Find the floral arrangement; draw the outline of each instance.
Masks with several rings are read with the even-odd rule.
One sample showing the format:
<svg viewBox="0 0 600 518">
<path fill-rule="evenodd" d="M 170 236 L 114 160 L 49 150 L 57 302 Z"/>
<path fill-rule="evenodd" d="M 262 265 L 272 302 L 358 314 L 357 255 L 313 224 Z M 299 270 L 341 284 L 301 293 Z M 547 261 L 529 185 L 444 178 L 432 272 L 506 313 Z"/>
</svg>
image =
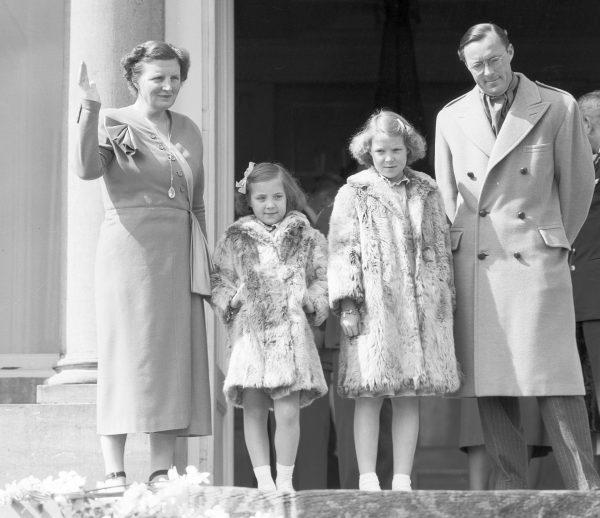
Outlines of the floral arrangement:
<svg viewBox="0 0 600 518">
<path fill-rule="evenodd" d="M 57 478 L 50 477 L 40 480 L 31 476 L 20 481 L 7 484 L 4 490 L 0 492 L 0 515 L 8 518 L 11 514 L 15 517 L 42 518 L 229 518 L 229 514 L 219 505 L 201 511 L 195 504 L 195 500 L 202 491 L 202 486 L 209 484 L 209 473 L 202 473 L 192 466 L 187 466 L 185 474 L 180 475 L 174 467 L 169 470 L 168 480 L 151 484 L 133 483 L 122 490 L 118 488 L 101 487 L 96 490 L 83 490 L 86 480 L 73 471 L 69 472 L 60 472 Z M 268 513 L 259 512 L 251 518 L 275 518 Z"/>
</svg>

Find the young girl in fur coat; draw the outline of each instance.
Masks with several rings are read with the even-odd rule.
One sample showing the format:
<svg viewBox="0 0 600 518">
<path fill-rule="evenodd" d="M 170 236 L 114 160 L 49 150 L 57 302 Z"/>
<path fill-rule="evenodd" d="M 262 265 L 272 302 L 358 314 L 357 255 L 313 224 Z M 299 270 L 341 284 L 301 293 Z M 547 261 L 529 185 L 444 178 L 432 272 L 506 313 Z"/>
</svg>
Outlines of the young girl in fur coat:
<svg viewBox="0 0 600 518">
<path fill-rule="evenodd" d="M 246 444 L 260 489 L 274 489 L 292 491 L 292 476 L 299 438 L 299 408 L 326 394 L 327 388 L 311 327 L 320 325 L 328 315 L 327 279 L 327 246 L 325 238 L 311 226 L 306 217 L 299 211 L 306 203 L 305 196 L 289 173 L 279 165 L 270 163 L 250 164 L 241 181 L 237 183 L 238 193 L 236 204 L 239 213 L 248 214 L 232 224 L 216 247 L 212 280 L 212 303 L 227 327 L 231 350 L 224 390 L 227 399 L 236 406 L 243 407 Z M 267 430 L 268 410 L 274 409 L 276 428 L 274 440 L 277 459 L 276 487 L 271 476 Z"/>
<path fill-rule="evenodd" d="M 341 316 L 342 339 L 341 343 L 338 390 L 341 395 L 355 399 L 354 435 L 359 472 L 359 489 L 380 490 L 375 469 L 380 410 L 384 397 L 392 398 L 393 415 L 392 424 L 394 474 L 392 482 L 393 490 L 411 490 L 410 477 L 419 429 L 419 409 L 417 396 L 452 393 L 459 388 L 459 372 L 453 344 L 453 315 L 454 295 L 452 261 L 449 236 L 443 204 L 435 182 L 426 174 L 412 170 L 408 165 L 425 156 L 425 141 L 404 118 L 390 111 L 382 111 L 372 115 L 350 144 L 351 153 L 366 169 L 350 177 L 337 194 L 330 222 L 328 275 L 330 304 L 333 311 Z"/>
</svg>

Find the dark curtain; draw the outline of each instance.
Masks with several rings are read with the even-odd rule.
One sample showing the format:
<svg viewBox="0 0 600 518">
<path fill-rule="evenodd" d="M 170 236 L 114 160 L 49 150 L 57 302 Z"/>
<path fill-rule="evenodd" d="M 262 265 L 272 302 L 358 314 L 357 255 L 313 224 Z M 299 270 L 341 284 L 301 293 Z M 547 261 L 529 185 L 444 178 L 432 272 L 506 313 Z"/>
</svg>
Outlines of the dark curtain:
<svg viewBox="0 0 600 518">
<path fill-rule="evenodd" d="M 375 97 L 375 105 L 379 108 L 387 107 L 401 114 L 422 131 L 424 127 L 424 122 L 412 29 L 412 21 L 418 22 L 419 18 L 417 0 L 383 0 L 384 21 L 378 81 Z"/>
</svg>

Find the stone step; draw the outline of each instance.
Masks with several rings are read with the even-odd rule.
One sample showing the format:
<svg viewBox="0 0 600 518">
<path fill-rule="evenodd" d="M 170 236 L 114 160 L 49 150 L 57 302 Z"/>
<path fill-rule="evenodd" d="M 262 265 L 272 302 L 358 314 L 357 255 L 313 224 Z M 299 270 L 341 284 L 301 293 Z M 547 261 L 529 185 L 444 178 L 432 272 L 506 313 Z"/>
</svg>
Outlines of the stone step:
<svg viewBox="0 0 600 518">
<path fill-rule="evenodd" d="M 229 487 L 208 487 L 202 490 L 195 503 L 195 508 L 202 510 L 219 505 L 232 517 L 254 516 L 257 512 L 268 513 L 269 518 L 284 517 L 329 518 L 333 517 L 354 518 L 372 517 L 385 518 L 483 518 L 597 518 L 600 514 L 600 492 L 554 491 L 427 491 L 400 492 L 386 491 L 373 493 L 350 490 L 315 490 L 292 493 L 263 492 L 253 489 Z"/>
</svg>

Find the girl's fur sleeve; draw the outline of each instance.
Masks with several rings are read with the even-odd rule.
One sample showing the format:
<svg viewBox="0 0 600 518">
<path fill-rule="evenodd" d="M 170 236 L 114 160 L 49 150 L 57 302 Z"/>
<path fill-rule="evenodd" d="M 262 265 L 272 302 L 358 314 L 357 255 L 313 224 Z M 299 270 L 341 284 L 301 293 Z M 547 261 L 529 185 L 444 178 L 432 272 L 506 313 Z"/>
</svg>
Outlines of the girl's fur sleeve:
<svg viewBox="0 0 600 518">
<path fill-rule="evenodd" d="M 231 243 L 226 234 L 217 244 L 214 255 L 214 269 L 211 275 L 211 284 L 212 298 L 211 302 L 214 310 L 222 321 L 227 325 L 232 319 L 237 311 L 230 307 L 230 303 L 238 288 L 240 283 L 234 264 L 234 251 L 232 248 Z"/>
<path fill-rule="evenodd" d="M 326 320 L 329 312 L 329 306 L 327 284 L 327 241 L 323 235 L 317 230 L 313 230 L 313 238 L 314 242 L 312 250 L 312 254 L 308 261 L 306 278 L 307 284 L 307 292 L 306 296 L 312 304 L 315 311 L 311 314 L 307 314 L 308 321 L 313 326 L 318 326 Z"/>
<path fill-rule="evenodd" d="M 335 199 L 330 221 L 329 240 L 329 251 L 328 284 L 330 306 L 335 314 L 339 314 L 341 310 L 340 305 L 342 299 L 348 298 L 353 300 L 360 306 L 364 301 L 364 291 L 362 283 L 362 264 L 358 216 L 355 208 L 356 198 L 354 188 L 345 184 L 339 191 Z"/>
<path fill-rule="evenodd" d="M 444 236 L 443 241 L 444 245 L 444 249 L 440 254 L 445 260 L 444 265 L 447 269 L 447 275 L 448 285 L 452 295 L 452 300 L 453 310 L 456 310 L 456 298 L 454 282 L 454 278 L 453 257 L 451 248 L 450 231 L 449 232 L 450 226 L 446 213 L 442 196 L 438 188 L 434 192 L 434 200 L 436 208 L 434 212 L 435 214 L 436 224 L 439 234 Z"/>
</svg>

